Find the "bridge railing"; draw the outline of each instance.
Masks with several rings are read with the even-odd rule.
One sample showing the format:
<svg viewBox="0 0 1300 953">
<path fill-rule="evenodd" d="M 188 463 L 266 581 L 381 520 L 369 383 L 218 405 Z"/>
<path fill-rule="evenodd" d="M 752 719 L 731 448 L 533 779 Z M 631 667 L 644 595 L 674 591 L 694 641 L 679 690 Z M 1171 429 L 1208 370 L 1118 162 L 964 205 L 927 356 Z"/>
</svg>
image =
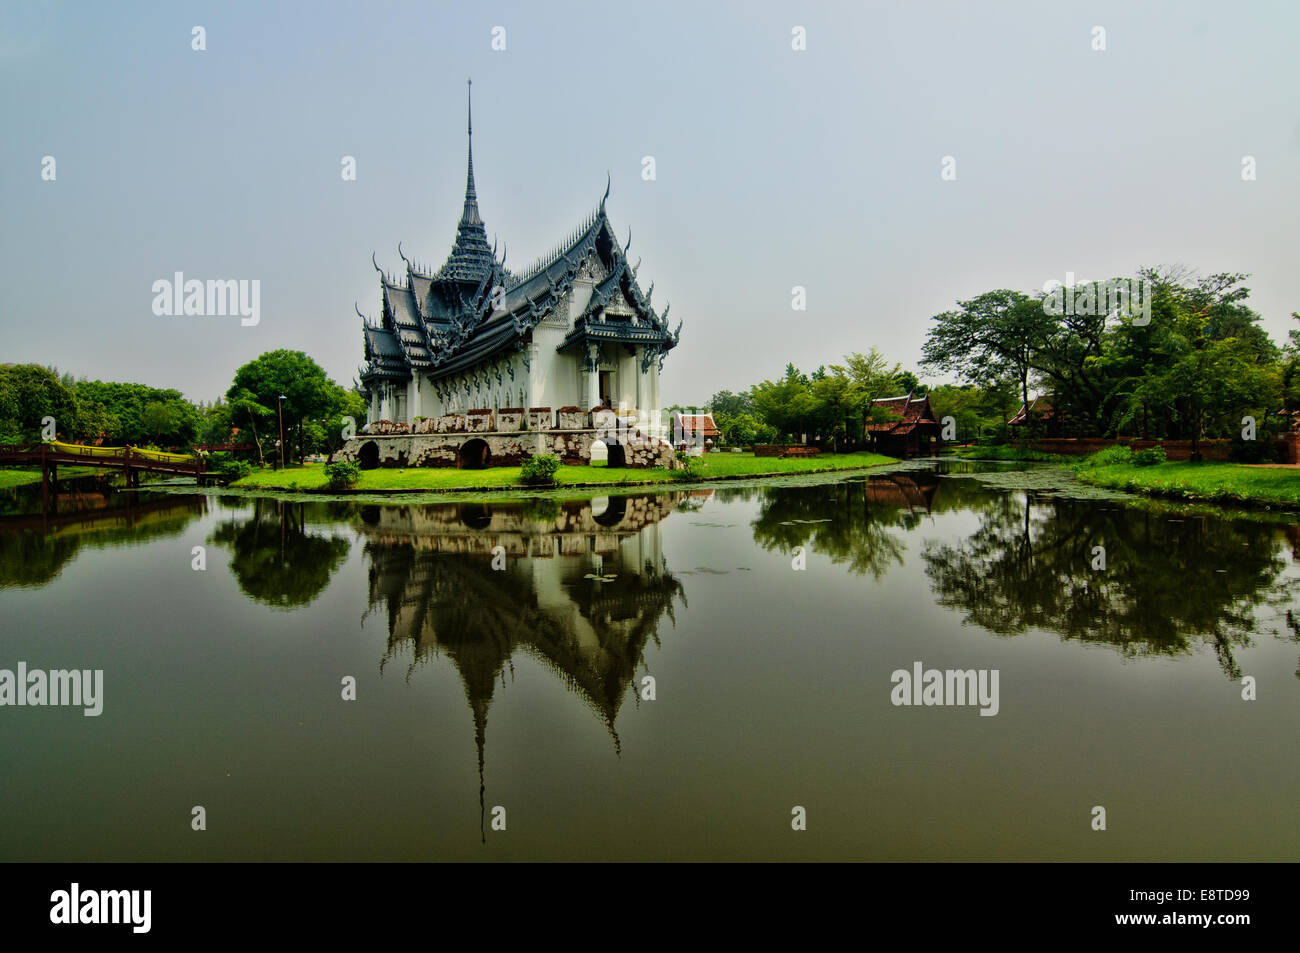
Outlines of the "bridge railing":
<svg viewBox="0 0 1300 953">
<path fill-rule="evenodd" d="M 108 447 L 73 444 L 60 441 L 50 441 L 45 443 L 23 444 L 0 444 L 0 458 L 20 462 L 26 461 L 39 462 L 49 453 L 65 457 L 75 457 L 93 461 L 112 461 L 112 465 L 137 461 L 144 469 L 151 463 L 177 467 L 201 468 L 203 464 L 199 454 L 181 454 L 127 447 Z"/>
<path fill-rule="evenodd" d="M 128 447 L 108 447 L 71 444 L 58 441 L 49 441 L 48 446 L 64 454 L 92 458 L 123 458 L 129 454 L 132 459 L 175 464 L 198 464 L 198 458 L 192 454 L 179 454 Z"/>
</svg>

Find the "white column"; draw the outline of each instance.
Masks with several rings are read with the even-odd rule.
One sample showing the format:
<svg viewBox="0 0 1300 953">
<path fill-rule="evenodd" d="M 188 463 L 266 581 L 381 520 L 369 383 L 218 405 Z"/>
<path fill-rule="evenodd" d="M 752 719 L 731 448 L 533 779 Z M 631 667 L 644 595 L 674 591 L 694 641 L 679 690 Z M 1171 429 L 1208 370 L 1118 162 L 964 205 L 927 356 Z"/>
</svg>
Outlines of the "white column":
<svg viewBox="0 0 1300 953">
<path fill-rule="evenodd" d="M 409 419 L 412 420 L 417 416 L 422 415 L 422 409 L 420 378 L 417 373 L 408 386 L 408 396 L 407 400 L 408 408 L 407 414 Z"/>
<path fill-rule="evenodd" d="M 646 409 L 644 381 L 645 375 L 641 370 L 641 361 L 643 357 L 644 347 L 637 347 L 633 359 L 633 368 L 636 378 L 636 411 L 639 422 L 643 422 Z"/>
<path fill-rule="evenodd" d="M 539 348 L 536 342 L 529 343 L 527 353 L 528 363 L 524 371 L 526 402 L 525 411 L 532 407 L 541 405 L 540 381 Z"/>
<path fill-rule="evenodd" d="M 593 358 L 592 348 L 588 344 L 584 349 L 584 362 L 590 361 L 590 365 L 583 368 L 585 375 L 585 403 L 580 408 L 585 412 L 596 406 L 599 402 L 599 347 L 594 348 L 595 354 Z"/>
</svg>

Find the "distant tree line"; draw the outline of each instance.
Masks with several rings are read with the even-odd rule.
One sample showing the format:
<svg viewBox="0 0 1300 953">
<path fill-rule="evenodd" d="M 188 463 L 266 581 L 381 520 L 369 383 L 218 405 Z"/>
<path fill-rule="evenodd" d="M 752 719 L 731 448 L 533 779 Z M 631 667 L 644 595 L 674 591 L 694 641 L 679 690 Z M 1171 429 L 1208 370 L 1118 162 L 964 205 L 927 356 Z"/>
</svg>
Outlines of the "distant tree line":
<svg viewBox="0 0 1300 953">
<path fill-rule="evenodd" d="M 875 347 L 864 353 L 849 353 L 840 364 L 819 367 L 811 373 L 804 373 L 792 364 L 787 364 L 784 374 L 776 380 L 764 380 L 742 392 L 720 391 L 710 399 L 710 409 L 726 445 L 747 446 L 758 443 L 817 441 L 837 450 L 861 448 L 871 445 L 869 425 L 897 420 L 897 416 L 873 404 L 877 399 L 907 395 L 929 397 L 936 417 L 953 416 L 959 433 L 970 436 L 1004 434 L 1006 421 L 1018 405 L 1012 384 L 996 380 L 987 385 L 927 385 L 913 372 L 887 360 Z"/>
<path fill-rule="evenodd" d="M 1000 288 L 958 303 L 955 309 L 935 315 L 923 348 L 921 371 L 956 379 L 956 384 L 926 385 L 914 373 L 888 361 L 877 349 L 846 355 L 843 361 L 806 374 L 790 363 L 780 378 L 763 381 L 739 392 L 719 391 L 709 403 L 725 443 L 736 445 L 817 438 L 837 448 L 867 445 L 869 424 L 891 416 L 871 404 L 880 397 L 928 394 L 937 419 L 954 418 L 958 442 L 1008 437 L 1007 421 L 1035 395 L 1047 395 L 1056 426 L 1064 435 L 1142 437 L 1193 440 L 1240 435 L 1243 416 L 1256 419 L 1259 447 L 1290 424 L 1288 415 L 1300 411 L 1300 330 L 1292 330 L 1288 344 L 1278 346 L 1260 326 L 1261 316 L 1248 306 L 1244 274 L 1196 275 L 1182 268 L 1140 270 L 1136 278 L 1094 284 L 1144 288 L 1142 296 L 1120 298 L 1121 307 L 1078 294 L 1078 307 L 1060 308 L 1062 291 L 1028 293 Z"/>
<path fill-rule="evenodd" d="M 224 398 L 205 404 L 188 401 L 179 390 L 154 388 L 146 384 L 77 379 L 54 368 L 31 364 L 0 364 L 0 443 L 26 443 L 40 441 L 45 417 L 53 418 L 59 440 L 92 444 L 123 445 L 187 451 L 195 445 L 249 444 L 258 460 L 276 458 L 282 410 L 286 446 L 291 457 L 333 450 L 340 444 L 344 416 L 353 416 L 359 427 L 365 420 L 365 402 L 355 388 L 345 388 L 332 381 L 312 358 L 300 351 L 279 350 L 268 352 L 238 368 Z"/>
<path fill-rule="evenodd" d="M 1278 346 L 1259 325 L 1261 316 L 1247 305 L 1246 275 L 1224 273 L 1201 278 L 1181 267 L 1140 270 L 1136 280 L 1145 284 L 1143 308 L 1109 308 L 1094 300 L 1066 314 L 1047 292 L 1029 293 L 1000 289 L 957 303 L 956 309 L 936 315 L 923 349 L 922 368 L 948 374 L 981 391 L 1010 395 L 1015 406 L 1028 401 L 1032 392 L 1049 395 L 1057 426 L 1070 436 L 1134 436 L 1192 440 L 1240 435 L 1243 417 L 1254 417 L 1261 435 L 1276 433 L 1288 426 L 1287 414 L 1300 409 L 1300 334 L 1292 330 L 1288 345 Z M 1125 279 L 1112 279 L 1112 283 L 1136 284 Z"/>
<path fill-rule="evenodd" d="M 849 353 L 840 364 L 821 366 L 808 375 L 789 363 L 780 379 L 762 381 L 741 392 L 720 391 L 711 398 L 710 409 L 726 444 L 737 446 L 817 438 L 837 450 L 868 443 L 868 425 L 888 419 L 890 415 L 872 403 L 877 399 L 919 389 L 915 375 L 890 362 L 874 347 L 866 353 Z"/>
</svg>

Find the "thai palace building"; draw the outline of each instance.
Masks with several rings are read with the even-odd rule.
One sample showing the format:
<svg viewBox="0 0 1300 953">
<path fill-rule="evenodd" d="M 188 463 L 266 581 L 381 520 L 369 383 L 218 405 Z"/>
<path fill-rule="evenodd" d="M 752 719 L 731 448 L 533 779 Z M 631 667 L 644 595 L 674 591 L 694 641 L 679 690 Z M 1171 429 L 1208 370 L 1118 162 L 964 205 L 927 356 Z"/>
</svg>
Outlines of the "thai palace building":
<svg viewBox="0 0 1300 953">
<path fill-rule="evenodd" d="M 891 419 L 867 425 L 874 449 L 883 454 L 905 458 L 930 452 L 930 440 L 940 435 L 941 427 L 933 412 L 928 396 L 914 397 L 912 391 L 905 395 L 874 399 L 873 405 L 886 411 Z"/>
<path fill-rule="evenodd" d="M 666 354 L 677 345 L 680 329 L 669 330 L 667 305 L 660 313 L 651 303 L 653 284 L 643 292 L 628 254 L 631 235 L 621 244 L 605 210 L 609 183 L 597 208 L 541 259 L 520 273 L 511 271 L 488 237 L 477 199 L 472 157 L 472 113 L 467 110 L 469 139 L 464 206 L 449 256 L 437 270 L 416 264 L 397 246 L 406 270 L 396 276 L 380 271 L 380 317 L 372 322 L 363 316 L 364 360 L 359 379 L 368 402 L 366 433 L 436 432 L 429 422 L 444 417 L 491 414 L 492 430 L 505 418 L 511 430 L 543 423 L 554 412 L 609 408 L 649 432 L 659 433 L 660 372 Z"/>
</svg>

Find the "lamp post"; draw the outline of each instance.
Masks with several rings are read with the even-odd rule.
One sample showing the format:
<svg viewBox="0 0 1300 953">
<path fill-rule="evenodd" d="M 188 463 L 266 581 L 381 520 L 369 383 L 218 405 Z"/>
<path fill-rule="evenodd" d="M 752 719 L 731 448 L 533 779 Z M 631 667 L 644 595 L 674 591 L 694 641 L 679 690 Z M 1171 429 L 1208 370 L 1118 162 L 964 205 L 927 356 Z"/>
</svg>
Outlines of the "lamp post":
<svg viewBox="0 0 1300 953">
<path fill-rule="evenodd" d="M 279 395 L 277 402 L 279 425 L 279 432 L 280 454 L 281 468 L 282 470 L 286 467 L 285 458 L 284 428 L 283 426 L 283 401 L 286 399 L 284 395 Z"/>
</svg>

